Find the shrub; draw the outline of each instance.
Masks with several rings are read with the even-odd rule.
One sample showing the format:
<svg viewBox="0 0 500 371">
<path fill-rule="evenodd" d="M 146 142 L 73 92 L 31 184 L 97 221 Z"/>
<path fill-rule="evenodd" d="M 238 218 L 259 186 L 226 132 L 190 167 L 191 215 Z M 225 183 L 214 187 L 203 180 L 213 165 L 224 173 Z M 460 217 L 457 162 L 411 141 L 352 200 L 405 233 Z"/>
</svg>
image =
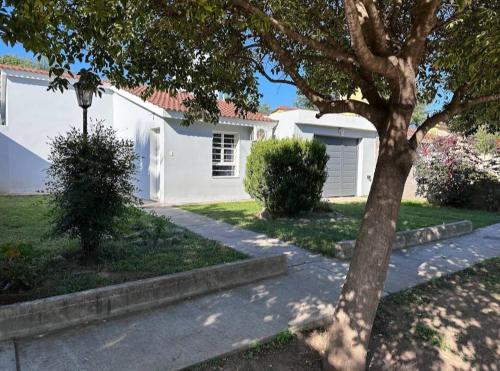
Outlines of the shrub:
<svg viewBox="0 0 500 371">
<path fill-rule="evenodd" d="M 480 154 L 485 155 L 494 155 L 496 152 L 496 143 L 497 135 L 490 133 L 485 125 L 479 127 L 474 135 L 474 145 L 476 149 Z"/>
<path fill-rule="evenodd" d="M 38 260 L 40 257 L 30 244 L 22 243 L 15 243 L 9 242 L 0 245 L 0 290 L 17 291 L 21 289 L 28 289 L 34 287 L 38 278 L 39 264 Z"/>
<path fill-rule="evenodd" d="M 70 237 L 79 238 L 84 260 L 94 259 L 103 237 L 115 235 L 120 226 L 119 218 L 125 215 L 128 206 L 137 202 L 134 192 L 137 190 L 133 183 L 133 176 L 136 170 L 135 162 L 138 158 L 133 149 L 133 144 L 130 140 L 118 139 L 114 130 L 106 127 L 99 121 L 92 129 L 87 137 L 74 128 L 65 135 L 56 137 L 53 141 L 49 159 L 51 163 L 48 170 L 49 180 L 46 187 L 51 194 L 50 200 L 53 219 L 53 234 L 58 235 L 68 234 Z"/>
<path fill-rule="evenodd" d="M 419 155 L 415 164 L 416 172 L 417 194 L 425 197 L 429 202 L 444 206 L 479 208 L 489 210 L 498 210 L 499 203 L 496 199 L 500 185 L 498 178 L 487 166 L 485 162 L 481 160 L 471 141 L 458 136 L 451 135 L 447 137 L 439 137 L 428 143 L 423 144 L 419 151 Z"/>
<path fill-rule="evenodd" d="M 288 215 L 293 215 L 303 212 L 309 211 L 317 205 L 321 198 L 323 185 L 327 177 L 326 166 L 328 158 L 324 144 L 315 140 L 311 141 L 294 138 L 292 139 L 272 139 L 254 143 L 250 154 L 247 159 L 246 174 L 244 183 L 246 191 L 269 211 L 273 216 Z"/>
</svg>

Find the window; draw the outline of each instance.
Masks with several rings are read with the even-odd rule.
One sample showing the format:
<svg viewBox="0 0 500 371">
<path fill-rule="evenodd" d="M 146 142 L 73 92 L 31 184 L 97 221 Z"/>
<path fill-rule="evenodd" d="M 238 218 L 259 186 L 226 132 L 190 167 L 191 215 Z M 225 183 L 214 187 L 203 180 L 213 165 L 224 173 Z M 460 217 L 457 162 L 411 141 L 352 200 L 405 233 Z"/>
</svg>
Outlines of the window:
<svg viewBox="0 0 500 371">
<path fill-rule="evenodd" d="M 237 134 L 218 133 L 214 133 L 212 143 L 212 176 L 218 177 L 221 176 L 236 176 L 237 164 Z"/>
</svg>

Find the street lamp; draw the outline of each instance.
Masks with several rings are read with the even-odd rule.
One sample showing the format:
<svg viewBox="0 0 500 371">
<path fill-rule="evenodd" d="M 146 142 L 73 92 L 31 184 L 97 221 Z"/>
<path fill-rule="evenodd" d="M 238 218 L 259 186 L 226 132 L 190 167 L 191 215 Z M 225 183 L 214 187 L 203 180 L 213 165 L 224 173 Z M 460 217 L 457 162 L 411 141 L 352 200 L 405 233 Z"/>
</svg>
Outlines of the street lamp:
<svg viewBox="0 0 500 371">
<path fill-rule="evenodd" d="M 87 137 L 87 109 L 91 106 L 92 102 L 93 90 L 85 88 L 87 87 L 79 81 L 73 85 L 76 93 L 78 104 L 83 110 L 83 133 L 84 137 Z"/>
</svg>

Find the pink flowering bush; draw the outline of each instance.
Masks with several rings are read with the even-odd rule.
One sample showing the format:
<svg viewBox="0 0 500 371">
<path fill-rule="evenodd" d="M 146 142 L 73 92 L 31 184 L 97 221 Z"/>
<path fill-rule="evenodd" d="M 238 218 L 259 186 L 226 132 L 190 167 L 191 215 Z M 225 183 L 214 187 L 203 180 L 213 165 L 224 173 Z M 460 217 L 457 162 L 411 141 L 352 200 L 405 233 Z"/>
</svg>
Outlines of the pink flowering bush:
<svg viewBox="0 0 500 371">
<path fill-rule="evenodd" d="M 500 188 L 498 178 L 484 169 L 484 165 L 475 148 L 472 140 L 455 135 L 450 135 L 445 137 L 438 137 L 429 142 L 424 143 L 419 150 L 419 154 L 415 166 L 416 170 L 417 194 L 422 196 L 432 203 L 445 206 L 468 207 L 491 209 L 499 209 L 494 201 L 498 194 L 496 189 Z"/>
</svg>

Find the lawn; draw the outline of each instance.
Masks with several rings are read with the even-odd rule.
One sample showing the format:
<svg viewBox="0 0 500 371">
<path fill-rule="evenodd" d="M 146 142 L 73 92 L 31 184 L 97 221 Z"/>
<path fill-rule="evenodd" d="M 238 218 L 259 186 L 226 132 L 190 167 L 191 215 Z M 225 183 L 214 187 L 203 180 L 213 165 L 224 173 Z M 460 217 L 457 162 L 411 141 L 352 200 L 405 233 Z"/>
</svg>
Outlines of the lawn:
<svg viewBox="0 0 500 371">
<path fill-rule="evenodd" d="M 336 203 L 329 206 L 334 211 L 343 215 L 343 219 L 334 219 L 335 213 L 329 212 L 312 213 L 308 215 L 292 219 L 282 218 L 267 220 L 257 219 L 256 214 L 262 209 L 255 201 L 243 201 L 198 205 L 189 205 L 181 206 L 183 209 L 197 213 L 244 228 L 286 241 L 290 241 L 304 248 L 330 256 L 334 255 L 334 243 L 343 240 L 355 239 L 362 219 L 365 202 Z M 397 226 L 398 231 L 430 226 L 467 219 L 471 221 L 475 228 L 481 227 L 500 222 L 500 213 L 491 213 L 483 211 L 436 207 L 421 201 L 403 201 Z"/>
<path fill-rule="evenodd" d="M 0 305 L 54 295 L 63 294 L 125 281 L 173 273 L 244 259 L 245 255 L 213 241 L 208 240 L 175 225 L 165 219 L 150 215 L 138 209 L 133 209 L 122 223 L 120 237 L 109 238 L 103 245 L 99 252 L 96 265 L 82 265 L 77 258 L 78 242 L 67 238 L 50 238 L 49 233 L 50 229 L 47 198 L 43 196 L 0 196 L 0 247 L 13 243 L 26 243 L 30 245 L 35 257 L 28 273 L 37 272 L 31 280 L 34 284 L 17 290 L 9 289 L 8 273 L 5 266 L 0 264 Z M 17 267 L 17 273 L 22 274 L 23 267 Z"/>
<path fill-rule="evenodd" d="M 442 370 L 497 369 L 500 343 L 498 332 L 500 325 L 499 307 L 500 297 L 500 258 L 495 258 L 483 262 L 465 270 L 383 298 L 379 306 L 371 336 L 368 355 L 368 370 Z M 323 329 L 319 329 L 294 335 L 284 330 L 273 341 L 266 343 L 255 342 L 251 349 L 227 357 L 214 359 L 190 368 L 189 371 L 269 370 L 282 371 L 289 370 L 320 371 L 326 342 Z"/>
</svg>

